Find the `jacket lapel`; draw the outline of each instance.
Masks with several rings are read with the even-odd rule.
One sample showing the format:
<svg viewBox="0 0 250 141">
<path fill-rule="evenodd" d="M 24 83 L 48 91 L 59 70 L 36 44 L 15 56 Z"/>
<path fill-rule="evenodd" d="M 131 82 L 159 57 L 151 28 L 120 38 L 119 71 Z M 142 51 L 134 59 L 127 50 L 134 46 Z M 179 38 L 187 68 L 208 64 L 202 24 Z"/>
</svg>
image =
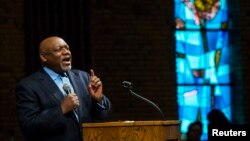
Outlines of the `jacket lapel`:
<svg viewBox="0 0 250 141">
<path fill-rule="evenodd" d="M 51 95 L 52 95 L 52 96 L 58 104 L 60 104 L 64 97 L 63 96 L 63 95 L 55 83 L 46 72 L 42 69 L 40 72 L 39 76 L 39 80 L 40 80 L 42 84 L 41 86 L 44 86 L 44 89 L 49 92 L 46 92 Z"/>
<path fill-rule="evenodd" d="M 52 97 L 57 104 L 60 105 L 62 100 L 63 100 L 64 97 L 62 93 L 55 83 L 46 72 L 42 69 L 41 70 L 39 73 L 39 80 L 40 80 L 42 84 L 41 87 L 42 85 L 47 92 L 47 94 L 52 95 Z M 76 92 L 74 93 L 80 93 L 77 91 L 79 91 L 75 81 L 73 81 L 71 82 L 73 87 Z M 78 124 L 78 121 L 75 116 L 73 112 L 70 112 L 69 114 Z M 76 79 L 71 79 L 70 77 L 70 80 L 74 80 Z"/>
</svg>

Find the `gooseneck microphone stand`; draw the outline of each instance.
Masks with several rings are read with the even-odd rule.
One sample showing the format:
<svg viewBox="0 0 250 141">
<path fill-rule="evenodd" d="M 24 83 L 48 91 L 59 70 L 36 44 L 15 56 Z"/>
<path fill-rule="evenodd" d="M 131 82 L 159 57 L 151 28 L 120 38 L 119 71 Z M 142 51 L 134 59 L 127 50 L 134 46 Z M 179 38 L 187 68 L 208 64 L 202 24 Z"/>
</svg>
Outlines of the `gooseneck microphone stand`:
<svg viewBox="0 0 250 141">
<path fill-rule="evenodd" d="M 139 99 L 142 100 L 151 105 L 159 112 L 164 120 L 166 119 L 165 116 L 160 108 L 153 102 L 146 98 L 141 96 L 133 91 L 132 88 L 132 83 L 128 81 L 123 81 L 122 84 L 123 82 L 123 87 L 127 88 L 129 92 L 129 95 L 130 93 L 133 97 L 134 96 Z"/>
</svg>

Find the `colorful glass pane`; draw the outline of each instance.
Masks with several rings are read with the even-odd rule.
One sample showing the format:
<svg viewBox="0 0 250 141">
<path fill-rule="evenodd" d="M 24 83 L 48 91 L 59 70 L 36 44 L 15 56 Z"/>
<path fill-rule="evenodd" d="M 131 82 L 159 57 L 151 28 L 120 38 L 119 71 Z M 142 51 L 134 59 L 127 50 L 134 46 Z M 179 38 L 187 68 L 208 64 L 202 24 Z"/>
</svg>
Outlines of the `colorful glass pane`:
<svg viewBox="0 0 250 141">
<path fill-rule="evenodd" d="M 228 15 L 227 0 L 211 0 L 210 3 L 203 3 L 201 4 L 202 0 L 175 0 L 175 14 L 176 30 L 175 34 L 176 44 L 176 63 L 177 85 L 177 97 L 179 118 L 181 121 L 181 133 L 185 136 L 189 124 L 199 119 L 203 125 L 203 129 L 202 140 L 207 140 L 207 135 L 208 131 L 207 126 L 208 122 L 207 119 L 207 115 L 213 108 L 220 109 L 231 121 L 231 98 L 230 75 L 230 64 L 229 66 L 230 51 L 228 43 L 228 22 L 229 20 Z"/>
</svg>

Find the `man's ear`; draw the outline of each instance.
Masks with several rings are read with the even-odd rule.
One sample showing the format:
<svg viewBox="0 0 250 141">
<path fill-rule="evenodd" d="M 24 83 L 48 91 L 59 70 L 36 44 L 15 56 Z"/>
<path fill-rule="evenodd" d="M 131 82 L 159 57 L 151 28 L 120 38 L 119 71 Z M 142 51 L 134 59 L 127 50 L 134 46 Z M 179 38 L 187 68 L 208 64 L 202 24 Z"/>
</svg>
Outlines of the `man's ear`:
<svg viewBox="0 0 250 141">
<path fill-rule="evenodd" d="M 40 54 L 40 60 L 43 62 L 47 62 L 47 60 L 44 54 Z"/>
</svg>

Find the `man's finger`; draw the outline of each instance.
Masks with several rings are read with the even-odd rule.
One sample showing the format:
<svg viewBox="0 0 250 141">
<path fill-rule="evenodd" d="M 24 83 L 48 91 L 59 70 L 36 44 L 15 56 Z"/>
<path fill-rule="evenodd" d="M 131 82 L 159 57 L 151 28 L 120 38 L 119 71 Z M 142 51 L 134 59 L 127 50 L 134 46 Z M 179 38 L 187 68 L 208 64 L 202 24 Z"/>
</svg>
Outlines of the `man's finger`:
<svg viewBox="0 0 250 141">
<path fill-rule="evenodd" d="M 95 76 L 94 70 L 92 68 L 90 71 L 90 75 L 93 76 Z"/>
</svg>

